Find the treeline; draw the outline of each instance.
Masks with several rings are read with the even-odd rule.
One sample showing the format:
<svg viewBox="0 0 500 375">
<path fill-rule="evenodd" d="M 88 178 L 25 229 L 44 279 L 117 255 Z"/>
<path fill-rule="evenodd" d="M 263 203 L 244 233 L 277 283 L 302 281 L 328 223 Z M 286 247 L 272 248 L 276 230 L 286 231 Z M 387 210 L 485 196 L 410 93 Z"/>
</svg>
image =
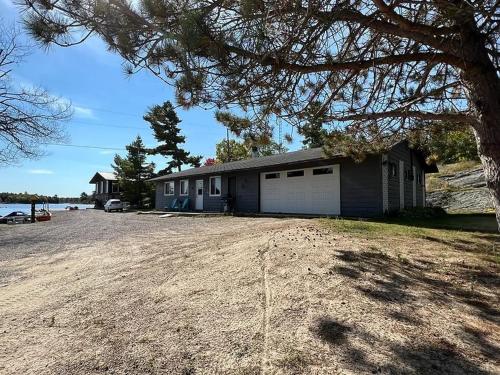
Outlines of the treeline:
<svg viewBox="0 0 500 375">
<path fill-rule="evenodd" d="M 74 197 L 60 197 L 56 195 L 52 196 L 47 196 L 32 194 L 26 192 L 22 193 L 14 193 L 2 192 L 0 195 L 0 202 L 5 203 L 30 203 L 34 200 L 38 203 L 44 202 L 53 203 L 81 203 L 80 198 Z"/>
</svg>

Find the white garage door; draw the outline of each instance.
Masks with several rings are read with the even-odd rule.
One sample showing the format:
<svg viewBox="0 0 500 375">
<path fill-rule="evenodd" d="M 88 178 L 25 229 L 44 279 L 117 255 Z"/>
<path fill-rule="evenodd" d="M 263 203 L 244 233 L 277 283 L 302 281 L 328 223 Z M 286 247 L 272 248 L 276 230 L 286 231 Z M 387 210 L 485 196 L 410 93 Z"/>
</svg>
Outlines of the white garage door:
<svg viewBox="0 0 500 375">
<path fill-rule="evenodd" d="M 261 201 L 261 211 L 271 213 L 298 213 L 311 214 L 340 215 L 340 165 L 338 165 L 282 171 L 277 171 L 261 173 L 261 187 L 260 191 Z"/>
</svg>

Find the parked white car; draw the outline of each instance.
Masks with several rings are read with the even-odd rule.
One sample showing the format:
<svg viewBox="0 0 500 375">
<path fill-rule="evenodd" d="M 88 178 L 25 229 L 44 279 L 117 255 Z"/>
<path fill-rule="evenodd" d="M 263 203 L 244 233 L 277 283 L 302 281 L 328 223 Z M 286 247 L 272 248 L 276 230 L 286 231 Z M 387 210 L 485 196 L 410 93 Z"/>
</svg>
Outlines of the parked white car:
<svg viewBox="0 0 500 375">
<path fill-rule="evenodd" d="M 105 212 L 118 211 L 123 212 L 123 203 L 118 199 L 109 199 L 104 206 L 104 210 Z"/>
</svg>

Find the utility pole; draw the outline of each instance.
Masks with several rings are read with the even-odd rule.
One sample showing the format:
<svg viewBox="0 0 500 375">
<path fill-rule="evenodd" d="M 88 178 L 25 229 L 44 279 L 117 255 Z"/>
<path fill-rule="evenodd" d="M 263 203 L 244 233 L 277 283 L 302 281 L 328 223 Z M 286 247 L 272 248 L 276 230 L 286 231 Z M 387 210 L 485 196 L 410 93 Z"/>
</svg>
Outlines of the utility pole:
<svg viewBox="0 0 500 375">
<path fill-rule="evenodd" d="M 226 136 L 227 152 L 227 161 L 232 161 L 230 148 L 229 137 L 229 130 L 230 129 L 226 128 Z"/>
</svg>

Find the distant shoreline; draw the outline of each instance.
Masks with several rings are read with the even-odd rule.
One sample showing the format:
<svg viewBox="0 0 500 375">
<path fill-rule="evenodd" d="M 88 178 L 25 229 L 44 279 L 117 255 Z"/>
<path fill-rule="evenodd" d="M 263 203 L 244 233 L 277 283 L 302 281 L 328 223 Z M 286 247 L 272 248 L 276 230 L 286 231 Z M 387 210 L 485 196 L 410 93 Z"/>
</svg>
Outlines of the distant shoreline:
<svg viewBox="0 0 500 375">
<path fill-rule="evenodd" d="M 52 203 L 44 201 L 35 201 L 35 204 L 49 204 L 66 204 L 71 205 L 69 204 L 77 205 L 81 204 L 82 205 L 92 205 L 92 203 L 71 202 L 64 202 Z M 31 201 L 27 202 L 19 201 L 21 202 L 6 202 L 0 201 L 0 204 L 29 204 L 33 203 Z"/>
</svg>

